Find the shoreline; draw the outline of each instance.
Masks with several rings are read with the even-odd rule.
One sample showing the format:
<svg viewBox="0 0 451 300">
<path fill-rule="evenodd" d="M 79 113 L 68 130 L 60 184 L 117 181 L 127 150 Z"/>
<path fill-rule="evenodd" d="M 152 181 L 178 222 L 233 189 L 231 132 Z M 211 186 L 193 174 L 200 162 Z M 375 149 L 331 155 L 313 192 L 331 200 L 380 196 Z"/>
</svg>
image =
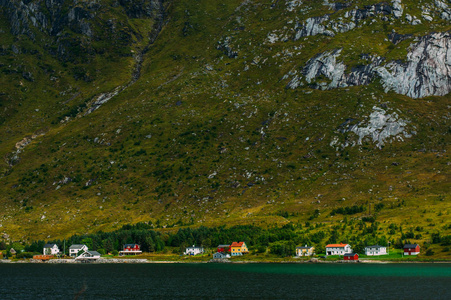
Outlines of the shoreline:
<svg viewBox="0 0 451 300">
<path fill-rule="evenodd" d="M 7 260 L 1 259 L 0 264 L 76 264 L 205 264 L 209 263 L 220 264 L 356 264 L 360 263 L 369 264 L 393 264 L 397 263 L 406 264 L 418 264 L 451 263 L 451 260 L 423 261 L 401 261 L 379 260 L 367 260 L 349 261 L 339 260 L 335 261 L 313 260 L 291 261 L 239 261 L 223 260 L 219 261 L 215 260 L 201 261 L 180 261 L 162 260 L 162 261 L 143 259 L 114 259 L 116 258 L 108 259 L 103 258 L 90 261 L 85 261 L 70 259 L 53 259 L 45 261 L 31 259 L 19 260 Z"/>
</svg>

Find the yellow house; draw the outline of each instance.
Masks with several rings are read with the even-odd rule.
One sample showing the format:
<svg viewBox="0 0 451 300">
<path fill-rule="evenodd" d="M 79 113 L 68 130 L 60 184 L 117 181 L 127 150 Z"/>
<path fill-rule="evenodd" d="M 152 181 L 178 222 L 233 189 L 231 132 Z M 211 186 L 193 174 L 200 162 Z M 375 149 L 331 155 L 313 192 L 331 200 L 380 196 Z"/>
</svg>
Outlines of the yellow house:
<svg viewBox="0 0 451 300">
<path fill-rule="evenodd" d="M 246 242 L 233 242 L 231 246 L 231 256 L 239 256 L 245 254 L 249 252 L 247 247 L 245 243 Z"/>
<path fill-rule="evenodd" d="M 296 250 L 296 256 L 300 257 L 301 256 L 312 256 L 314 253 L 315 248 L 310 246 L 310 247 L 306 245 L 303 247 L 297 247 Z"/>
</svg>

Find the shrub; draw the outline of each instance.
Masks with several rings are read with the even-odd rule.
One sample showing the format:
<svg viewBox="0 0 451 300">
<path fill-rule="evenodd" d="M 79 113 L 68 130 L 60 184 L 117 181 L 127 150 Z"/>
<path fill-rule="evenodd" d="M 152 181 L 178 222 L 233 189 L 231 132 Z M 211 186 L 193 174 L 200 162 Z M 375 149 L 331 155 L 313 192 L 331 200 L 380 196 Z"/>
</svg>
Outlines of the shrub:
<svg viewBox="0 0 451 300">
<path fill-rule="evenodd" d="M 434 255 L 434 252 L 431 248 L 426 251 L 426 256 L 430 256 Z"/>
<path fill-rule="evenodd" d="M 38 255 L 41 253 L 31 252 L 21 252 L 23 253 L 18 253 L 16 256 L 16 258 L 20 259 L 33 258 L 34 255 Z"/>
</svg>

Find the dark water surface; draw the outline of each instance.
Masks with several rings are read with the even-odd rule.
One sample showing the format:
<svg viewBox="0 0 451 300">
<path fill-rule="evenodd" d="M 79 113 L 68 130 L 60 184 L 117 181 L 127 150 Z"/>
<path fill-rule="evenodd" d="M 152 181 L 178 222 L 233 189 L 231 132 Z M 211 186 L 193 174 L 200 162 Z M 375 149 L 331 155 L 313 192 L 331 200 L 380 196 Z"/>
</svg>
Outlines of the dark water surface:
<svg viewBox="0 0 451 300">
<path fill-rule="evenodd" d="M 32 264 L 0 264 L 0 299 L 180 299 L 243 299 L 248 298 L 257 299 L 451 299 L 451 264 L 280 264 L 100 264 L 70 265 Z"/>
</svg>

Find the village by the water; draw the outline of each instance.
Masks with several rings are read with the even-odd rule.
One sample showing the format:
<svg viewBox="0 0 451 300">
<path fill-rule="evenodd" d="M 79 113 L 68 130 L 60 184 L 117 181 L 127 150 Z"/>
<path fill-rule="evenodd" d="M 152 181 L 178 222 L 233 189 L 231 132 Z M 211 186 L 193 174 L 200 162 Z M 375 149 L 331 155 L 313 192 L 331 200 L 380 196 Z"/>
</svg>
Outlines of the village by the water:
<svg viewBox="0 0 451 300">
<path fill-rule="evenodd" d="M 20 251 L 10 248 L 0 261 L 4 263 L 11 262 L 57 263 L 116 263 L 120 262 L 135 263 L 142 263 L 151 262 L 142 251 L 140 244 L 132 243 L 123 245 L 122 250 L 109 253 L 102 253 L 93 250 L 84 244 L 73 244 L 67 247 L 64 245 L 62 250 L 57 244 L 48 243 L 43 246 L 42 254 L 37 254 L 27 258 L 20 255 Z M 390 255 L 390 246 L 373 245 L 364 247 L 364 253 L 359 254 L 354 252 L 350 244 L 342 243 L 336 244 L 327 244 L 318 255 L 315 247 L 307 245 L 296 247 L 295 253 L 292 257 L 294 262 L 298 259 L 304 258 L 302 261 L 315 262 L 327 261 L 342 262 L 372 262 L 371 258 L 378 258 Z M 236 262 L 240 262 L 239 258 L 251 255 L 245 242 L 244 241 L 234 242 L 227 244 L 222 244 L 212 248 L 208 248 L 194 245 L 186 247 L 183 253 L 179 254 L 180 257 L 199 257 L 206 258 L 205 262 L 215 262 L 219 263 Z M 416 244 L 405 244 L 401 250 L 396 252 L 402 257 L 408 258 L 420 254 L 420 245 Z"/>
</svg>

